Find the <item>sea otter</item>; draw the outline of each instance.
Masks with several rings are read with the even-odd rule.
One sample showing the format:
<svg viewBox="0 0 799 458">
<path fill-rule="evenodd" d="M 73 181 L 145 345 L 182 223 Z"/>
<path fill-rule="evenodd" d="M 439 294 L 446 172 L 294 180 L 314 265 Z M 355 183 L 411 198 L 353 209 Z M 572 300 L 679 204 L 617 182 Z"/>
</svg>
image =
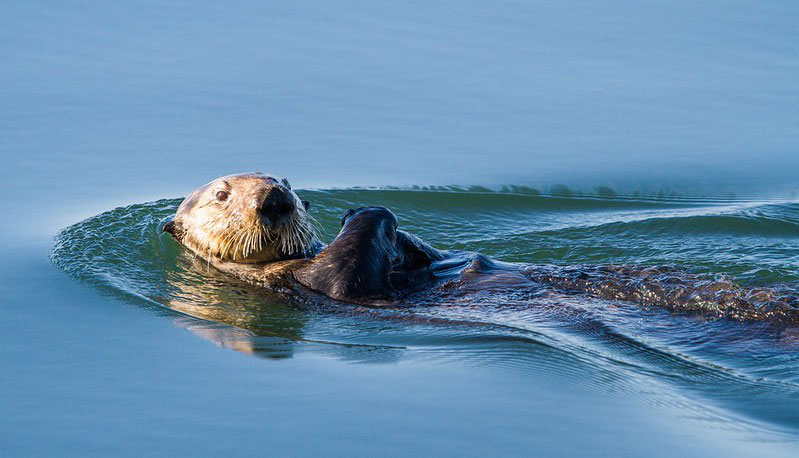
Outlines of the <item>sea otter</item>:
<svg viewBox="0 0 799 458">
<path fill-rule="evenodd" d="M 531 291 L 543 286 L 610 299 L 691 311 L 699 311 L 733 319 L 771 319 L 799 324 L 799 310 L 796 298 L 771 288 L 746 289 L 725 279 L 692 274 L 666 267 L 604 266 L 561 267 L 506 263 L 493 260 L 477 253 L 439 250 L 413 235 L 399 229 L 396 216 L 386 207 L 372 206 L 349 210 L 343 217 L 339 234 L 327 247 L 318 238 L 308 211 L 311 204 L 298 198 L 287 180 L 261 173 L 244 173 L 218 178 L 192 192 L 180 205 L 174 217 L 162 228 L 184 246 L 218 269 L 254 285 L 278 289 L 288 287 L 294 292 L 315 292 L 336 300 L 369 305 L 396 304 L 402 300 L 420 303 L 455 297 L 470 297 L 488 291 Z"/>
<path fill-rule="evenodd" d="M 283 284 L 291 281 L 335 299 L 360 303 L 370 303 L 396 299 L 406 292 L 421 286 L 457 265 L 466 265 L 467 258 L 458 258 L 452 263 L 453 256 L 429 246 L 419 238 L 398 229 L 397 217 L 385 207 L 365 207 L 348 211 L 343 217 L 341 231 L 333 242 L 326 247 L 319 241 L 308 213 L 310 203 L 299 199 L 287 180 L 260 173 L 244 173 L 221 177 L 195 190 L 180 205 L 174 218 L 163 226 L 176 240 L 215 267 L 257 285 Z"/>
</svg>

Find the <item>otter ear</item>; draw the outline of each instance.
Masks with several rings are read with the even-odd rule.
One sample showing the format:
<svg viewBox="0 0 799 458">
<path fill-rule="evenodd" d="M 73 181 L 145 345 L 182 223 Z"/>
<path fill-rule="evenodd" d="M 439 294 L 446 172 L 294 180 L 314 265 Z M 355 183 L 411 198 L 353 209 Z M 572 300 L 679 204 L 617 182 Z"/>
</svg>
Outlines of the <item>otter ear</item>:
<svg viewBox="0 0 799 458">
<path fill-rule="evenodd" d="M 306 211 L 310 208 L 311 204 L 309 201 L 307 201 L 303 200 L 302 203 Z"/>
<path fill-rule="evenodd" d="M 289 189 L 291 189 L 291 185 L 290 184 L 286 178 L 283 178 L 281 181 L 284 186 Z"/>
</svg>

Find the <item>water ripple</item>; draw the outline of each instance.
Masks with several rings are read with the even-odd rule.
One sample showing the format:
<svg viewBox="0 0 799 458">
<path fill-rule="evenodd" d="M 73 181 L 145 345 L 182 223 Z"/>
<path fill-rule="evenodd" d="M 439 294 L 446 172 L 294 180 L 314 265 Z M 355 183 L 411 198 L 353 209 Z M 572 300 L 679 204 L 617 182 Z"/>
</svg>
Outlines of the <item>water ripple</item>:
<svg viewBox="0 0 799 458">
<path fill-rule="evenodd" d="M 665 403 L 685 409 L 687 415 L 730 426 L 745 421 L 765 421 L 796 432 L 799 428 L 799 328 L 771 323 L 739 322 L 581 295 L 550 292 L 496 294 L 468 303 L 445 303 L 387 309 L 375 309 L 321 301 L 300 301 L 259 290 L 225 276 L 187 253 L 158 229 L 181 201 L 172 199 L 118 208 L 73 225 L 58 235 L 51 260 L 71 275 L 125 301 L 159 311 L 184 328 L 223 347 L 270 359 L 288 358 L 305 351 L 361 363 L 384 364 L 404 359 L 466 362 L 517 371 L 553 371 L 573 375 L 575 383 L 602 384 L 608 396 L 624 397 L 631 390 L 646 394 L 642 402 Z M 771 286 L 796 282 L 799 247 L 799 203 L 681 199 L 663 200 L 613 196 L 548 196 L 526 189 L 509 189 L 504 192 L 463 188 L 431 189 L 355 189 L 300 191 L 302 197 L 314 202 L 313 212 L 330 238 L 337 230 L 341 213 L 348 208 L 369 203 L 387 205 L 398 214 L 402 225 L 440 246 L 478 251 L 507 260 L 556 265 L 623 263 L 678 266 L 692 272 L 724 274 L 737 283 Z M 663 386 L 674 387 L 700 401 L 689 406 Z"/>
</svg>

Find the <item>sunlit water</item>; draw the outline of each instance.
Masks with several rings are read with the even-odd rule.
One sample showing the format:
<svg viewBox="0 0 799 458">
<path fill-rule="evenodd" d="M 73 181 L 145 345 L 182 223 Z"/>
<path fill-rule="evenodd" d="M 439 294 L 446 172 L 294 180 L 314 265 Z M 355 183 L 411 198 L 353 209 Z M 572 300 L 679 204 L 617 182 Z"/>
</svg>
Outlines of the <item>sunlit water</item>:
<svg viewBox="0 0 799 458">
<path fill-rule="evenodd" d="M 287 177 L 308 201 L 330 241 L 345 209 L 366 204 L 390 207 L 403 227 L 441 248 L 472 250 L 506 261 L 563 269 L 588 265 L 668 266 L 691 275 L 723 276 L 744 287 L 795 291 L 799 276 L 799 47 L 799 10 L 793 2 L 664 3 L 608 2 L 396 3 L 260 2 L 119 4 L 45 1 L 0 3 L 0 301 L 4 315 L 0 323 L 0 445 L 8 456 L 262 455 L 286 456 L 796 456 L 799 445 L 799 332 L 788 323 L 729 320 L 715 314 L 546 290 L 472 298 L 464 303 L 376 309 L 348 306 L 305 307 L 235 281 L 191 258 L 158 228 L 193 188 L 224 174 L 259 170 Z"/>
</svg>

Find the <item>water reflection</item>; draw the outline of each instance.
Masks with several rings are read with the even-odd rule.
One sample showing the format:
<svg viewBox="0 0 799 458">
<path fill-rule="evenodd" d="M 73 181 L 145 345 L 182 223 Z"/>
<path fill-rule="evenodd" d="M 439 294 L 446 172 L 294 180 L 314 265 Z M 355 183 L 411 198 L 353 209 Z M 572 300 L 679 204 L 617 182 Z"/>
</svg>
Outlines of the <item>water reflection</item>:
<svg viewBox="0 0 799 458">
<path fill-rule="evenodd" d="M 249 331 L 216 323 L 203 321 L 190 317 L 176 317 L 173 321 L 175 325 L 188 330 L 194 334 L 219 346 L 253 356 L 263 357 L 269 359 L 283 359 L 293 357 L 295 341 L 287 338 L 263 336 L 259 336 Z M 181 310 L 180 306 L 172 303 L 176 310 Z"/>
<path fill-rule="evenodd" d="M 171 294 L 162 300 L 163 305 L 180 313 L 173 321 L 177 325 L 219 346 L 246 354 L 269 359 L 280 359 L 291 358 L 298 351 L 308 350 L 325 353 L 344 360 L 361 362 L 384 363 L 395 361 L 401 357 L 403 346 L 331 341 L 305 338 L 306 328 L 318 322 L 320 312 L 338 314 L 345 320 L 349 317 L 369 314 L 363 308 L 341 309 L 341 305 L 332 304 L 323 300 L 310 301 L 305 298 L 294 300 L 289 296 L 242 283 L 210 267 L 199 258 L 183 253 L 176 261 L 176 269 L 167 272 L 166 278 Z M 367 321 L 363 325 L 368 328 L 371 324 Z"/>
</svg>

